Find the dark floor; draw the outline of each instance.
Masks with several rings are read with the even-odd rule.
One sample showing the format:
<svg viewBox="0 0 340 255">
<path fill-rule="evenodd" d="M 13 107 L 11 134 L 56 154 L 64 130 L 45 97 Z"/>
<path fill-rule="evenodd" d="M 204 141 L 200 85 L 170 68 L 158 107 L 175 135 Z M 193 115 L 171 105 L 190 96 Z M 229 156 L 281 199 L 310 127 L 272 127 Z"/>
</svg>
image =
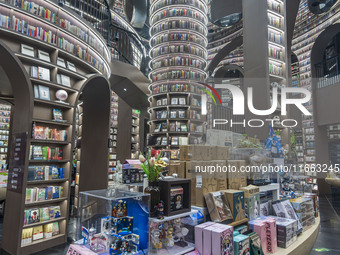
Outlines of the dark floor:
<svg viewBox="0 0 340 255">
<path fill-rule="evenodd" d="M 340 255 L 340 200 L 336 199 L 339 203 L 334 203 L 331 196 L 321 196 L 320 199 L 320 208 L 321 226 L 320 231 L 312 252 L 311 251 L 310 255 Z M 59 246 L 46 250 L 42 252 L 36 253 L 33 255 L 62 255 L 66 254 L 69 244 L 65 244 L 60 246 Z M 74 237 L 76 228 L 75 225 L 75 220 L 70 220 L 68 229 L 69 231 L 69 236 Z M 0 218 L 0 242 L 2 238 L 2 228 L 3 218 Z"/>
</svg>

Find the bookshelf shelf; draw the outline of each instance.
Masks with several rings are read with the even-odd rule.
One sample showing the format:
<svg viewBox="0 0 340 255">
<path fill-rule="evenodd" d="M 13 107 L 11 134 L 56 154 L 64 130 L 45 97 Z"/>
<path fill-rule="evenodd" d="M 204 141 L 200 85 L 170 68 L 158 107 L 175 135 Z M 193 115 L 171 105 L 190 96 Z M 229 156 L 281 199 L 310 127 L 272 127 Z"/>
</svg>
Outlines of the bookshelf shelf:
<svg viewBox="0 0 340 255">
<path fill-rule="evenodd" d="M 33 185 L 48 184 L 60 183 L 68 181 L 70 179 L 65 178 L 63 179 L 57 179 L 47 180 L 33 181 L 29 181 L 28 180 L 27 185 Z"/>
<path fill-rule="evenodd" d="M 37 240 L 38 241 L 33 241 L 32 243 L 21 246 L 25 251 L 25 248 L 30 248 L 32 246 L 39 245 L 43 243 L 44 242 L 49 242 L 54 243 L 50 246 L 52 247 L 55 246 L 59 244 L 62 244 L 65 237 L 65 234 L 59 234 L 50 238 Z"/>
<path fill-rule="evenodd" d="M 61 145 L 67 145 L 71 143 L 67 141 L 63 141 L 47 140 L 31 139 L 31 142 L 34 143 L 52 144 Z"/>
<path fill-rule="evenodd" d="M 49 120 L 37 119 L 33 119 L 33 123 L 34 122 L 45 124 L 55 125 L 59 126 L 63 126 L 68 127 L 72 125 L 71 123 L 57 121 Z"/>
<path fill-rule="evenodd" d="M 35 78 L 31 77 L 30 78 L 33 83 L 35 83 L 48 86 L 52 88 L 58 89 L 62 89 L 68 92 L 74 93 L 78 91 L 77 90 L 73 88 L 61 85 L 62 84 L 53 83 L 52 81 L 48 81 Z M 65 105 L 67 105 L 66 103 Z"/>
<path fill-rule="evenodd" d="M 29 203 L 25 203 L 26 208 L 27 207 L 38 206 L 49 204 L 57 203 L 62 202 L 68 199 L 65 197 L 62 198 L 54 199 L 39 201 Z"/>
<path fill-rule="evenodd" d="M 71 109 L 74 108 L 70 105 L 64 104 L 63 103 L 59 103 L 47 100 L 38 99 L 34 99 L 34 102 L 38 104 L 44 104 L 54 106 L 56 106 L 60 108 L 67 109 Z"/>
<path fill-rule="evenodd" d="M 16 56 L 24 62 L 27 62 L 32 64 L 36 64 L 40 66 L 52 69 L 57 67 L 53 64 L 54 63 L 49 62 L 36 58 L 31 57 L 20 53 L 15 53 Z"/>
<path fill-rule="evenodd" d="M 50 223 L 62 221 L 66 219 L 66 217 L 60 217 L 50 220 L 43 221 L 31 224 L 25 225 L 24 224 L 23 228 L 29 228 L 42 225 L 48 224 Z"/>
<path fill-rule="evenodd" d="M 68 160 L 29 160 L 29 163 L 40 163 L 49 164 L 47 163 L 61 164 L 71 162 Z"/>
</svg>

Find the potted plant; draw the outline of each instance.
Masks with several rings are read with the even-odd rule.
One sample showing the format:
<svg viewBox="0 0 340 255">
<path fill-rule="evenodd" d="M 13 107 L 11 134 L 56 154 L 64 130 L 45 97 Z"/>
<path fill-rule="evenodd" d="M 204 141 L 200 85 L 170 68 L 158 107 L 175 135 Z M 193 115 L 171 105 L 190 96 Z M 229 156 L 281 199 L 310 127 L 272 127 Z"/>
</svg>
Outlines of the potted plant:
<svg viewBox="0 0 340 255">
<path fill-rule="evenodd" d="M 147 177 L 149 183 L 147 187 L 145 188 L 144 192 L 150 194 L 150 214 L 151 216 L 155 216 L 157 208 L 157 206 L 160 200 L 159 177 L 160 177 L 162 172 L 163 172 L 163 168 L 167 167 L 167 163 L 160 159 L 161 158 L 161 154 L 159 154 L 155 157 L 151 157 L 149 153 L 144 156 L 140 152 L 139 161 L 141 162 L 141 166 L 143 170 Z"/>
</svg>

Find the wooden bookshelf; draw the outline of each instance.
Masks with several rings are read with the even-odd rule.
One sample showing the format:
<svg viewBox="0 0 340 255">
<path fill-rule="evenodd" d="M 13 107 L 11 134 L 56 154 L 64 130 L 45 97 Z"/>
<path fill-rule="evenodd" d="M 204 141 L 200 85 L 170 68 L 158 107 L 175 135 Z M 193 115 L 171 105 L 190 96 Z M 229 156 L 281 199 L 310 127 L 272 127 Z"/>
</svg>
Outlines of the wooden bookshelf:
<svg viewBox="0 0 340 255">
<path fill-rule="evenodd" d="M 69 12 L 52 1 L 35 1 L 40 5 L 58 15 L 60 20 L 65 20 L 85 32 L 86 37 L 80 36 L 59 23 L 53 22 L 18 6 L 12 5 L 13 1 L 8 1 L 11 3 L 0 2 L 0 15 L 11 17 L 10 27 L 0 26 L 0 46 L 4 55 L 0 62 L 11 82 L 16 106 L 13 127 L 13 134 L 25 134 L 27 144 L 25 148 L 26 152 L 23 165 L 22 183 L 16 191 L 12 189 L 7 190 L 6 208 L 3 231 L 3 242 L 2 249 L 11 254 L 31 254 L 67 242 L 67 227 L 70 199 L 70 183 L 71 177 L 73 156 L 75 125 L 75 109 L 79 95 L 85 85 L 96 85 L 99 76 L 103 78 L 109 88 L 107 80 L 102 76 L 110 77 L 110 55 L 105 41 L 94 28 L 83 21 L 81 17 Z M 46 207 L 52 205 L 59 205 L 61 212 L 60 218 L 28 225 L 22 227 L 22 220 L 26 209 Z M 54 222 L 59 222 L 59 234 L 47 239 L 41 239 L 26 245 L 21 245 L 22 231 L 21 230 Z M 25 203 L 26 188 L 43 187 L 47 186 L 61 186 L 63 190 L 63 197 L 56 199 Z M 28 166 L 51 166 L 53 165 L 64 169 L 64 177 L 60 179 L 28 181 Z M 13 23 L 13 19 L 19 19 L 32 26 L 40 27 L 45 31 L 51 31 L 56 37 L 56 43 L 49 39 L 45 41 L 37 37 L 32 37 L 18 31 Z M 62 149 L 62 158 L 58 160 L 34 160 L 30 152 L 30 146 L 45 146 Z M 31 135 L 33 125 L 46 128 L 66 131 L 67 137 L 65 141 L 49 139 L 36 139 Z M 55 93 L 60 90 L 65 90 L 68 96 L 64 103 L 59 101 Z M 53 113 L 53 109 L 61 110 L 63 121 L 57 121 Z M 74 50 L 59 45 L 57 40 L 67 40 L 67 46 L 74 45 Z M 85 59 L 79 52 L 81 47 L 83 52 L 87 52 L 89 59 Z M 38 77 L 32 74 L 35 67 L 38 71 Z"/>
</svg>

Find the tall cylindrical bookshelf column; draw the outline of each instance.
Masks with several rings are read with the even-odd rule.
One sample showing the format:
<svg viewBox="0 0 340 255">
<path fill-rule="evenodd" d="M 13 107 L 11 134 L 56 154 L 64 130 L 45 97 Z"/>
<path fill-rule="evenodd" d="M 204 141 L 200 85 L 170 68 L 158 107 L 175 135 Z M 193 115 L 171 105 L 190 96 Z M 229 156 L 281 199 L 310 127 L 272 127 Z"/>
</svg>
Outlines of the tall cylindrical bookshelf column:
<svg viewBox="0 0 340 255">
<path fill-rule="evenodd" d="M 150 43 L 151 47 L 150 54 L 151 58 L 150 67 L 152 70 L 149 76 L 152 82 L 149 88 L 152 94 L 149 99 L 150 103 L 149 114 L 150 112 L 150 132 L 154 139 L 150 146 L 162 149 L 170 147 L 175 148 L 180 144 L 201 143 L 203 134 L 203 118 L 200 105 L 202 86 L 199 82 L 203 82 L 207 77 L 205 72 L 207 53 L 207 5 L 205 0 L 154 0 L 151 4 L 151 9 L 150 21 L 151 25 L 150 32 L 151 36 Z"/>
</svg>

